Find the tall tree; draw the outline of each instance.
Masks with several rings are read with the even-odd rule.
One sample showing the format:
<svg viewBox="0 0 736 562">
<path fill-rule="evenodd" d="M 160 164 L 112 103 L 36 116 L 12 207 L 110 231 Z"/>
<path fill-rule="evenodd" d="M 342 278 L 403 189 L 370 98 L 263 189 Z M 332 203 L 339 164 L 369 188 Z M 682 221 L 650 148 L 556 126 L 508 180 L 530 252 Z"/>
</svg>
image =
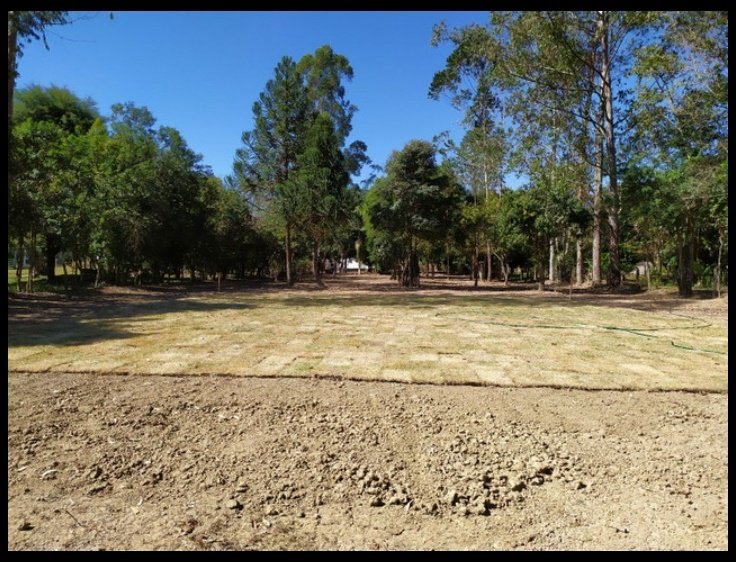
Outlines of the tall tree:
<svg viewBox="0 0 736 562">
<path fill-rule="evenodd" d="M 653 40 L 637 52 L 635 72 L 638 78 L 638 88 L 635 106 L 637 130 L 636 140 L 642 162 L 668 169 L 660 178 L 671 189 L 673 197 L 673 229 L 677 242 L 677 279 L 679 295 L 692 296 L 697 245 L 705 224 L 717 224 L 718 228 L 711 233 L 720 240 L 702 240 L 723 249 L 723 225 L 727 223 L 727 206 L 712 205 L 708 202 L 722 200 L 725 187 L 723 169 L 727 170 L 728 148 L 728 12 L 668 12 L 656 15 L 657 33 Z"/>
<path fill-rule="evenodd" d="M 618 138 L 626 113 L 617 111 L 627 103 L 623 85 L 629 74 L 633 51 L 637 44 L 637 35 L 632 32 L 647 25 L 650 19 L 648 14 L 612 12 L 493 12 L 488 27 L 482 30 L 477 26 L 452 31 L 447 37 L 455 41 L 456 47 L 449 60 L 485 57 L 490 62 L 487 71 L 497 76 L 493 83 L 512 96 L 517 130 L 529 139 L 541 134 L 550 139 L 550 161 L 560 161 L 554 157 L 557 134 L 551 134 L 566 127 L 601 135 L 606 153 L 604 159 L 590 136 L 587 143 L 578 143 L 579 147 L 595 146 L 593 150 L 580 151 L 579 158 L 592 161 L 609 180 L 608 214 L 609 232 L 609 284 L 616 287 L 621 280 L 618 252 L 618 167 Z"/>
<path fill-rule="evenodd" d="M 275 77 L 268 81 L 265 88 L 253 106 L 254 129 L 243 134 L 242 139 L 244 146 L 236 151 L 234 167 L 235 175 L 263 206 L 271 205 L 277 209 L 277 215 L 284 221 L 284 246 L 287 284 L 293 283 L 292 264 L 292 233 L 294 228 L 295 214 L 294 202 L 289 199 L 286 187 L 303 147 L 310 109 L 309 98 L 296 64 L 290 57 L 283 57 L 275 69 Z"/>
<path fill-rule="evenodd" d="M 325 45 L 317 49 L 314 54 L 306 55 L 297 63 L 285 56 L 275 70 L 275 77 L 267 83 L 265 90 L 253 107 L 255 128 L 243 134 L 244 147 L 237 151 L 234 167 L 235 176 L 243 187 L 252 194 L 251 200 L 261 213 L 269 214 L 283 225 L 287 283 L 293 282 L 292 261 L 292 245 L 297 229 L 300 206 L 304 199 L 296 187 L 305 184 L 294 176 L 301 157 L 306 149 L 307 136 L 322 113 L 329 116 L 334 138 L 334 145 L 342 152 L 342 159 L 329 158 L 340 168 L 330 172 L 336 177 L 344 173 L 357 174 L 362 165 L 369 162 L 365 152 L 365 144 L 358 140 L 343 150 L 344 142 L 351 130 L 352 117 L 356 109 L 345 97 L 344 81 L 352 79 L 353 71 L 346 58 Z M 326 134 L 324 120 L 318 128 Z"/>
<path fill-rule="evenodd" d="M 23 159 L 15 168 L 16 182 L 22 179 L 24 187 L 31 190 L 31 199 L 37 207 L 35 212 L 40 221 L 35 232 L 43 236 L 46 258 L 46 273 L 50 281 L 55 281 L 55 256 L 69 240 L 63 240 L 74 228 L 75 213 L 82 192 L 89 191 L 82 185 L 90 179 L 83 173 L 87 152 L 84 146 L 87 133 L 99 115 L 92 99 L 80 99 L 66 88 L 30 86 L 17 92 L 18 101 L 15 107 L 14 122 L 19 124 L 23 143 L 22 151 Z M 29 159 L 29 150 L 35 151 L 35 155 Z M 12 191 L 19 186 L 11 186 Z"/>
<path fill-rule="evenodd" d="M 347 210 L 344 204 L 349 177 L 345 167 L 344 156 L 340 150 L 338 137 L 331 117 L 324 112 L 318 115 L 306 135 L 304 152 L 299 155 L 297 169 L 287 186 L 292 192 L 289 197 L 296 201 L 295 209 L 295 218 L 312 239 L 313 270 L 316 281 L 320 284 L 320 248 L 337 222 L 347 219 Z"/>
<path fill-rule="evenodd" d="M 443 220 L 448 214 L 448 209 L 458 208 L 462 200 L 462 190 L 443 169 L 436 164 L 434 146 L 426 141 L 412 140 L 401 150 L 392 154 L 386 166 L 387 176 L 377 180 L 366 199 L 367 208 L 366 215 L 373 230 L 384 233 L 386 238 L 393 238 L 390 251 L 402 260 L 402 273 L 399 283 L 406 287 L 419 287 L 419 270 L 418 245 L 421 240 L 441 240 L 445 238 L 444 230 L 450 221 Z"/>
<path fill-rule="evenodd" d="M 491 39 L 485 29 L 475 24 L 449 33 L 444 24 L 434 27 L 432 42 L 435 46 L 442 41 L 450 41 L 455 45 L 455 49 L 448 58 L 445 68 L 435 74 L 429 89 L 429 96 L 436 100 L 444 93 L 450 95 L 451 104 L 464 112 L 463 122 L 468 129 L 458 149 L 454 160 L 460 174 L 473 197 L 473 204 L 482 204 L 483 210 L 466 211 L 466 219 L 478 228 L 473 240 L 473 261 L 477 263 L 479 250 L 475 245 L 485 243 L 486 257 L 485 279 L 490 282 L 492 275 L 493 240 L 488 225 L 489 217 L 485 216 L 493 206 L 490 202 L 492 195 L 502 188 L 506 159 L 506 134 L 503 127 L 503 107 L 499 93 L 502 77 L 495 70 L 496 64 Z"/>
</svg>

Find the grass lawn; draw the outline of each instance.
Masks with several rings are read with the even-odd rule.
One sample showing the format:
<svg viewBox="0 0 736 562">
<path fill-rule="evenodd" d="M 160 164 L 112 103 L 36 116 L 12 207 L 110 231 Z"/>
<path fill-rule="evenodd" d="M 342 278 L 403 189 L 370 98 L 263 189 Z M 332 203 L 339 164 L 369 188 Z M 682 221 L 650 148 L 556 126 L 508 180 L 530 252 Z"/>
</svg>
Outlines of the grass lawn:
<svg viewBox="0 0 736 562">
<path fill-rule="evenodd" d="M 34 292 L 53 290 L 57 290 L 63 287 L 63 281 L 58 281 L 53 285 L 48 283 L 47 275 L 40 275 L 34 278 Z M 17 280 L 15 268 L 8 268 L 8 290 L 15 292 L 17 291 Z M 22 270 L 21 285 L 21 289 L 25 291 L 25 285 L 27 281 L 29 271 L 27 267 Z M 57 265 L 55 269 L 56 275 L 60 276 L 64 275 L 63 266 Z M 72 275 L 72 269 L 68 267 L 68 273 Z"/>
<path fill-rule="evenodd" d="M 544 385 L 593 388 L 727 390 L 727 312 L 710 318 L 687 312 L 687 302 L 671 298 L 672 304 L 642 309 L 643 300 L 620 298 L 569 299 L 557 294 L 539 295 L 533 292 L 397 291 L 386 283 L 386 291 L 238 291 L 209 293 L 135 291 L 67 302 L 62 299 L 30 307 L 21 300 L 9 306 L 8 369 L 16 371 L 70 371 L 143 374 L 218 374 L 272 376 L 324 376 L 418 382 L 514 385 Z"/>
</svg>

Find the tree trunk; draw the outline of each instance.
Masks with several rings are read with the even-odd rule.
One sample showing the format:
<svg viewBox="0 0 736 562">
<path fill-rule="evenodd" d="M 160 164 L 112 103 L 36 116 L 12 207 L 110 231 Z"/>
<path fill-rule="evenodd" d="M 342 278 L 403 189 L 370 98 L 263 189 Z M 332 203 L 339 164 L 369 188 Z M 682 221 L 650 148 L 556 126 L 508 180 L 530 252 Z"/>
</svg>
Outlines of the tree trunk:
<svg viewBox="0 0 736 562">
<path fill-rule="evenodd" d="M 65 291 L 69 292 L 69 283 L 67 269 L 65 260 L 62 260 L 62 265 L 64 276 L 64 283 Z"/>
<path fill-rule="evenodd" d="M 48 281 L 51 283 L 55 282 L 56 278 L 55 269 L 55 257 L 57 248 L 56 237 L 55 235 L 48 235 L 46 240 L 45 257 Z"/>
<path fill-rule="evenodd" d="M 291 265 L 291 228 L 289 224 L 286 225 L 285 242 L 285 258 L 286 280 L 288 286 L 293 284 Z"/>
<path fill-rule="evenodd" d="M 16 292 L 19 293 L 21 292 L 21 282 L 25 256 L 24 243 L 23 237 L 21 235 L 19 242 L 19 248 L 17 253 L 16 274 Z"/>
<path fill-rule="evenodd" d="M 572 300 L 573 288 L 573 281 L 574 267 L 576 266 L 573 266 L 570 271 L 569 288 L 569 300 Z"/>
<path fill-rule="evenodd" d="M 35 272 L 36 252 L 36 234 L 32 232 L 31 237 L 30 259 L 28 277 L 26 287 L 26 293 L 33 293 L 33 280 Z"/>
<path fill-rule="evenodd" d="M 313 272 L 315 280 L 318 285 L 322 285 L 319 263 L 319 244 L 316 240 L 313 243 Z"/>
<path fill-rule="evenodd" d="M 96 290 L 99 286 L 99 282 L 101 274 L 101 263 L 99 259 L 95 259 L 96 271 L 94 287 Z"/>
<path fill-rule="evenodd" d="M 359 237 L 355 242 L 356 258 L 356 259 L 358 263 L 358 275 L 362 274 L 361 273 L 361 251 L 360 253 L 361 247 L 361 241 Z"/>
<path fill-rule="evenodd" d="M 614 125 L 612 84 L 610 72 L 609 12 L 600 11 L 598 25 L 601 34 L 601 54 L 602 58 L 601 75 L 603 87 L 602 96 L 604 103 L 604 130 L 607 152 L 609 187 L 611 198 L 611 204 L 608 210 L 609 236 L 609 266 L 607 279 L 610 287 L 618 287 L 621 283 L 621 277 L 619 251 L 619 237 L 618 218 L 620 202 L 617 180 L 617 163 Z"/>
<path fill-rule="evenodd" d="M 486 271 L 486 280 L 489 284 L 492 279 L 492 249 L 490 240 L 487 240 L 486 247 L 487 260 Z"/>
<path fill-rule="evenodd" d="M 595 137 L 596 159 L 594 170 L 593 221 L 592 256 L 592 287 L 596 287 L 600 285 L 602 280 L 601 265 L 601 257 L 602 197 L 603 163 L 602 131 L 603 127 L 603 104 L 601 103 L 598 114 L 598 124 Z M 603 82 L 601 79 L 600 87 L 603 91 Z"/>
<path fill-rule="evenodd" d="M 688 231 L 678 248 L 678 294 L 682 297 L 691 297 L 693 294 L 693 272 L 694 250 L 694 238 L 690 233 L 688 228 Z"/>
<path fill-rule="evenodd" d="M 446 263 L 447 267 L 446 274 L 446 278 L 449 282 L 450 276 L 450 255 L 449 244 L 446 244 Z"/>
<path fill-rule="evenodd" d="M 651 287 L 650 267 L 649 266 L 649 256 L 647 256 L 647 260 L 645 263 L 645 271 L 647 286 L 647 291 L 649 291 Z"/>
<path fill-rule="evenodd" d="M 419 267 L 418 256 L 412 243 L 409 254 L 405 260 L 405 262 L 400 282 L 403 287 L 418 288 L 420 284 L 419 279 Z"/>
<path fill-rule="evenodd" d="M 721 263 L 723 243 L 723 234 L 719 231 L 719 246 L 718 250 L 717 263 L 715 271 L 715 286 L 717 297 L 720 298 L 721 294 Z"/>
<path fill-rule="evenodd" d="M 576 281 L 576 285 L 580 286 L 583 282 L 583 258 L 582 241 L 580 237 L 576 237 L 576 264 L 575 271 Z"/>
<path fill-rule="evenodd" d="M 555 282 L 555 249 L 554 240 L 550 238 L 549 245 L 549 267 L 548 278 L 550 282 Z"/>
<path fill-rule="evenodd" d="M 544 264 L 547 251 L 546 242 L 540 237 L 535 243 L 535 256 L 536 260 L 535 269 L 535 274 L 538 285 L 538 291 L 544 291 L 545 281 L 545 275 Z"/>
<path fill-rule="evenodd" d="M 477 243 L 474 248 L 473 261 L 472 266 L 473 272 L 472 272 L 474 283 L 474 287 L 478 286 L 479 277 L 478 266 L 479 249 Z"/>
<path fill-rule="evenodd" d="M 500 254 L 495 254 L 500 263 L 503 276 L 504 280 L 504 287 L 508 287 L 508 279 L 510 272 L 510 267 L 506 261 L 504 255 Z"/>
</svg>

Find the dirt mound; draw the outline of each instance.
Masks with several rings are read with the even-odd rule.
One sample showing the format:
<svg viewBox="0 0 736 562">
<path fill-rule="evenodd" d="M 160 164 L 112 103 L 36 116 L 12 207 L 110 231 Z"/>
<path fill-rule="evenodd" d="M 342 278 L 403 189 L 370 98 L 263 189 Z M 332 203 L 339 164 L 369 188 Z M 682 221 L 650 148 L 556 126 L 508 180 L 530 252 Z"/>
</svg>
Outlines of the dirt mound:
<svg viewBox="0 0 736 562">
<path fill-rule="evenodd" d="M 403 384 L 215 377 L 147 377 L 9 374 L 8 389 L 8 549 L 370 549 L 727 549 L 728 499 L 727 395 L 417 386 Z"/>
</svg>

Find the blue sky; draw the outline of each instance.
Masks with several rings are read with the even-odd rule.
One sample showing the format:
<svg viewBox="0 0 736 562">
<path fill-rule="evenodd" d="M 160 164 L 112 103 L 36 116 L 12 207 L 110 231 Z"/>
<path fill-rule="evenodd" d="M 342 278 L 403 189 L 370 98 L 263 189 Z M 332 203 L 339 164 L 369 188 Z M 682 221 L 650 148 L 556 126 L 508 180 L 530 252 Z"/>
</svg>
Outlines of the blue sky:
<svg viewBox="0 0 736 562">
<path fill-rule="evenodd" d="M 77 20 L 71 25 L 52 28 L 48 36 L 50 51 L 45 50 L 41 41 L 25 46 L 23 56 L 18 62 L 18 89 L 31 84 L 66 86 L 78 95 L 95 99 L 102 114 L 108 115 L 112 103 L 128 101 L 147 106 L 161 125 L 176 127 L 219 177 L 230 173 L 235 150 L 240 146 L 241 132 L 252 128 L 252 107 L 280 58 L 286 54 L 296 60 L 326 43 L 348 58 L 354 70 L 354 80 L 346 85 L 347 97 L 358 107 L 350 140 L 360 139 L 367 143 L 369 157 L 382 166 L 391 152 L 414 138 L 431 140 L 434 135 L 447 129 L 458 142 L 462 136 L 461 115 L 447 100 L 431 101 L 426 94 L 434 73 L 442 68 L 452 46 L 431 47 L 432 26 L 444 20 L 452 27 L 487 22 L 488 12 L 115 12 L 111 21 L 107 13 L 72 13 Z"/>
</svg>

